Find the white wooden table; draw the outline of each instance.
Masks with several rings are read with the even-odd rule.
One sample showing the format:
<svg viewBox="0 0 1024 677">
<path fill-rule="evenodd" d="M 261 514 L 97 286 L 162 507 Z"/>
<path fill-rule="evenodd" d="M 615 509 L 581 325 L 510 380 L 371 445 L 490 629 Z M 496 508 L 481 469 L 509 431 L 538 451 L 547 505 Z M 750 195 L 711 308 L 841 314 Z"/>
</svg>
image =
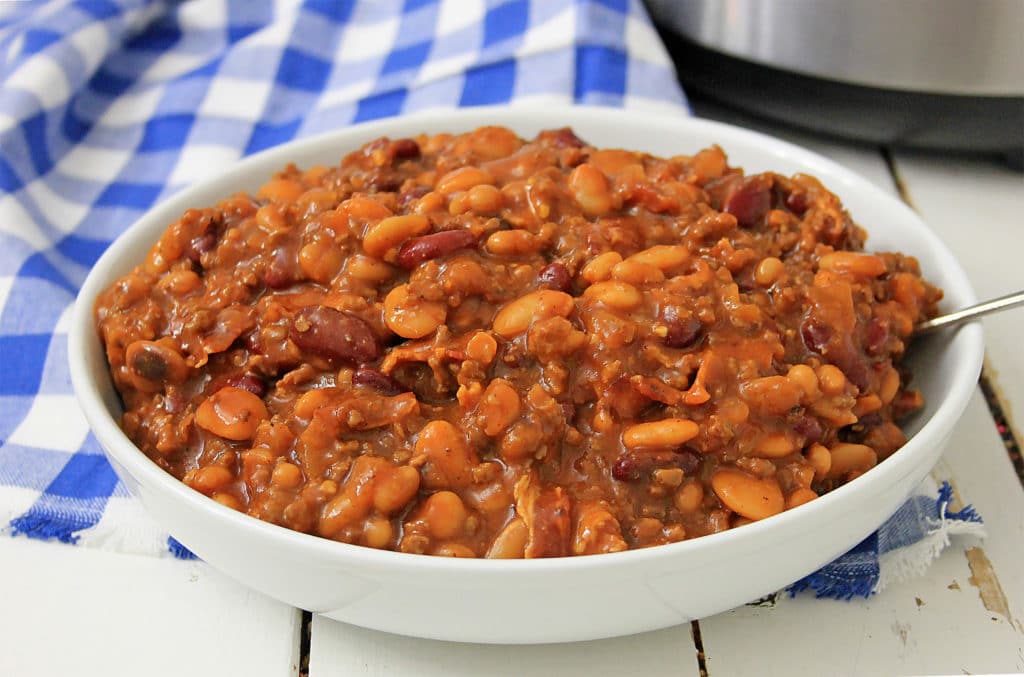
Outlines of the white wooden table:
<svg viewBox="0 0 1024 677">
<path fill-rule="evenodd" d="M 1024 310 L 986 320 L 988 359 L 982 386 L 997 399 L 993 409 L 979 387 L 935 476 L 947 480 L 984 515 L 990 537 L 982 544 L 954 544 L 921 578 L 893 587 L 870 599 L 843 603 L 803 597 L 741 608 L 688 625 L 632 637 L 577 644 L 526 647 L 470 646 L 396 637 L 314 617 L 243 588 L 201 563 L 122 555 L 23 539 L 0 538 L 0 675 L 243 675 L 250 677 L 361 675 L 528 675 L 748 675 L 965 674 L 1024 672 L 1024 492 L 1021 477 L 1011 461 L 1021 430 L 1010 423 L 1002 435 L 993 414 L 1000 406 L 1005 416 L 1024 407 Z M 981 297 L 998 295 L 1024 287 L 1019 237 L 1024 224 L 1024 178 L 996 162 L 854 146 L 775 128 L 712 107 L 701 107 L 701 114 L 768 130 L 836 159 L 913 204 L 960 258 Z"/>
</svg>

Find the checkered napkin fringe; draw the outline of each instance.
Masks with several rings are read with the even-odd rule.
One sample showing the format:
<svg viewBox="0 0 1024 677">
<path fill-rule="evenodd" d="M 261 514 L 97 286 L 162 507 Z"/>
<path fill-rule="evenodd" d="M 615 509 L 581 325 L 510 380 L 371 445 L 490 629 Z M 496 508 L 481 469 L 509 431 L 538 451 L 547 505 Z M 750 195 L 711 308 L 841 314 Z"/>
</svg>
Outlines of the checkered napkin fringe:
<svg viewBox="0 0 1024 677">
<path fill-rule="evenodd" d="M 956 511 L 952 510 L 953 488 L 945 481 L 935 492 L 935 483 L 929 479 L 879 529 L 847 553 L 791 586 L 788 590 L 792 596 L 804 591 L 813 590 L 816 597 L 850 601 L 854 597 L 867 597 L 893 584 L 922 574 L 950 543 L 951 536 L 985 537 L 982 521 L 970 505 Z"/>
<path fill-rule="evenodd" d="M 597 104 L 688 112 L 671 63 L 638 0 L 415 0 L 374 2 L 213 0 L 170 2 L 67 0 L 47 3 L 0 2 L 0 528 L 12 533 L 131 552 L 168 554 L 168 540 L 117 480 L 76 405 L 68 377 L 66 335 L 70 303 L 91 265 L 112 241 L 148 207 L 184 185 L 231 166 L 240 157 L 295 138 L 378 118 L 430 108 L 498 104 Z M 171 555 L 188 552 L 171 541 Z"/>
</svg>

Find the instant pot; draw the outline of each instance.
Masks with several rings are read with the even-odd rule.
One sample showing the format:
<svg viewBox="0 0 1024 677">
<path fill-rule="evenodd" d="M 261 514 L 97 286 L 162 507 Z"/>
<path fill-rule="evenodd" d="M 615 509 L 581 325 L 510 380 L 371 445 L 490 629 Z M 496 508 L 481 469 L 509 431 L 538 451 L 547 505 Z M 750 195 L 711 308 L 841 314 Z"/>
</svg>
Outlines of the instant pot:
<svg viewBox="0 0 1024 677">
<path fill-rule="evenodd" d="M 874 143 L 1001 153 L 1019 165 L 1024 151 L 1024 0 L 910 0 L 855 2 L 847 0 L 645 0 L 675 60 L 680 79 L 688 90 L 760 115 L 818 131 Z"/>
</svg>

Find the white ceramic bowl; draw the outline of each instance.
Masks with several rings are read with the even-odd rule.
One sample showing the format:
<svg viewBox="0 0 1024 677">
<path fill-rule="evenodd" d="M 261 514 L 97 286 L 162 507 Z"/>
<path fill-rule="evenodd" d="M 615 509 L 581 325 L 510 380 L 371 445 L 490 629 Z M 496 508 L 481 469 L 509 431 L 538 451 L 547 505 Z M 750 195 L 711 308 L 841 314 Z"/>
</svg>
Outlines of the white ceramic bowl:
<svg viewBox="0 0 1024 677">
<path fill-rule="evenodd" d="M 241 189 L 253 190 L 288 161 L 303 165 L 336 163 L 346 153 L 379 136 L 403 137 L 422 132 L 465 131 L 484 124 L 504 124 L 527 138 L 542 129 L 571 125 L 581 137 L 598 146 L 637 149 L 662 155 L 690 153 L 715 142 L 725 149 L 731 161 L 749 171 L 809 172 L 839 195 L 856 220 L 870 231 L 870 249 L 903 251 L 917 256 L 927 277 L 946 291 L 946 309 L 976 301 L 968 280 L 953 256 L 912 210 L 861 177 L 814 153 L 757 133 L 702 120 L 597 108 L 477 108 L 423 114 L 356 126 L 277 147 L 243 161 L 227 173 L 183 191 L 153 208 L 108 249 L 84 283 L 75 311 L 69 349 L 74 388 L 86 416 L 120 478 L 160 524 L 205 561 L 241 582 L 281 601 L 359 626 L 421 637 L 485 643 L 535 643 L 593 639 L 657 629 L 726 610 L 776 590 L 810 573 L 859 542 L 890 516 L 935 464 L 976 383 L 983 354 L 982 330 L 976 324 L 914 345 L 914 379 L 925 395 L 927 408 L 910 423 L 908 444 L 874 470 L 815 501 L 758 523 L 690 541 L 622 553 L 528 561 L 452 559 L 381 551 L 313 537 L 259 521 L 215 503 L 162 471 L 136 448 L 117 426 L 120 410 L 94 324 L 92 307 L 99 292 L 140 262 L 160 233 L 188 207 L 208 205 Z"/>
</svg>

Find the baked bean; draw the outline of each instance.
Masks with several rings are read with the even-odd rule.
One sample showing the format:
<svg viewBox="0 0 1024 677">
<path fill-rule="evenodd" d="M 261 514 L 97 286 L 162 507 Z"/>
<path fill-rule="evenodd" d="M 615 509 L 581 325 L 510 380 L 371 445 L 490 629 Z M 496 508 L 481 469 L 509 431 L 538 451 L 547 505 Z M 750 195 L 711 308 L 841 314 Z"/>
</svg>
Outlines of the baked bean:
<svg viewBox="0 0 1024 677">
<path fill-rule="evenodd" d="M 337 193 L 333 190 L 321 188 L 313 188 L 304 192 L 295 202 L 299 212 L 308 216 L 322 213 L 326 211 L 334 209 L 338 204 L 338 198 Z"/>
<path fill-rule="evenodd" d="M 504 195 L 501 190 L 491 185 L 486 184 L 482 184 L 473 187 L 468 191 L 467 196 L 468 204 L 470 211 L 481 216 L 490 216 L 499 213 L 504 205 Z"/>
<path fill-rule="evenodd" d="M 680 468 L 663 468 L 652 471 L 652 480 L 657 484 L 667 488 L 675 488 L 680 485 L 684 477 L 684 471 Z"/>
<path fill-rule="evenodd" d="M 769 376 L 746 381 L 740 385 L 740 392 L 747 403 L 765 413 L 771 415 L 777 415 L 785 413 L 798 406 L 803 395 L 800 385 L 787 377 L 781 376 Z"/>
<path fill-rule="evenodd" d="M 412 212 L 417 214 L 426 215 L 443 209 L 446 197 L 435 191 L 429 191 L 419 198 L 414 207 Z M 468 210 L 469 205 L 467 200 L 466 205 Z"/>
<path fill-rule="evenodd" d="M 760 438 L 754 448 L 753 455 L 760 458 L 769 459 L 780 458 L 796 452 L 796 445 L 792 439 L 784 433 L 777 432 L 775 433 L 767 433 Z"/>
<path fill-rule="evenodd" d="M 488 238 L 485 245 L 488 252 L 494 255 L 506 257 L 515 256 L 521 256 L 536 253 L 543 245 L 539 238 L 528 231 L 520 230 L 499 230 L 491 234 Z"/>
<path fill-rule="evenodd" d="M 298 256 L 299 267 L 308 278 L 327 286 L 339 272 L 344 262 L 344 258 L 340 250 L 331 243 L 321 240 L 317 240 L 306 245 L 300 249 Z"/>
<path fill-rule="evenodd" d="M 239 499 L 230 493 L 218 492 L 211 496 L 212 499 L 224 506 L 239 511 L 243 511 L 244 507 Z"/>
<path fill-rule="evenodd" d="M 879 277 L 887 271 L 886 265 L 882 259 L 876 256 L 862 253 L 843 251 L 837 251 L 822 256 L 819 261 L 819 269 L 830 271 L 848 273 L 869 278 Z"/>
<path fill-rule="evenodd" d="M 454 538 L 460 535 L 465 527 L 467 516 L 466 509 L 458 495 L 450 491 L 440 491 L 426 498 L 419 517 L 426 525 L 432 537 L 442 540 L 446 540 Z"/>
<path fill-rule="evenodd" d="M 845 391 L 847 381 L 845 376 L 841 370 L 834 366 L 829 364 L 825 364 L 818 368 L 817 375 L 821 389 L 826 395 L 837 395 Z"/>
<path fill-rule="evenodd" d="M 581 272 L 581 277 L 588 282 L 592 284 L 610 279 L 614 266 L 624 260 L 618 252 L 610 251 L 597 256 L 589 261 L 584 267 Z"/>
<path fill-rule="evenodd" d="M 609 307 L 626 311 L 635 309 L 643 303 L 643 295 L 637 288 L 630 284 L 618 281 L 606 281 L 593 284 L 584 291 L 583 297 L 593 302 L 597 302 Z"/>
<path fill-rule="evenodd" d="M 890 367 L 883 376 L 879 390 L 878 395 L 883 404 L 887 405 L 892 402 L 899 390 L 900 384 L 900 378 L 897 370 Z"/>
<path fill-rule="evenodd" d="M 587 216 L 594 217 L 604 216 L 612 210 L 613 206 L 611 187 L 606 176 L 598 168 L 584 162 L 573 170 L 568 179 L 568 185 L 576 202 Z"/>
<path fill-rule="evenodd" d="M 435 420 L 427 424 L 420 432 L 416 442 L 415 449 L 417 456 L 422 457 L 424 464 L 421 472 L 424 485 L 429 489 L 444 488 L 457 488 L 466 486 L 472 482 L 472 468 L 476 463 L 475 454 L 468 446 L 462 433 L 449 422 L 442 420 Z"/>
<path fill-rule="evenodd" d="M 202 402 L 196 411 L 195 421 L 198 426 L 214 434 L 227 439 L 240 441 L 252 439 L 260 422 L 270 417 L 266 407 L 261 399 L 246 390 L 229 386 L 219 390 Z"/>
<path fill-rule="evenodd" d="M 390 280 L 395 274 L 395 269 L 387 263 L 361 254 L 354 254 L 347 260 L 344 270 L 350 276 L 363 282 L 374 284 Z"/>
<path fill-rule="evenodd" d="M 171 294 L 184 297 L 196 290 L 201 286 L 202 282 L 201 278 L 192 270 L 177 270 L 169 273 L 157 283 L 157 287 Z"/>
<path fill-rule="evenodd" d="M 476 186 L 485 184 L 493 185 L 494 179 L 489 172 L 480 168 L 468 166 L 450 171 L 440 178 L 436 185 L 436 190 L 443 195 L 448 196 L 461 191 L 467 191 Z"/>
<path fill-rule="evenodd" d="M 316 388 L 303 393 L 296 401 L 293 412 L 299 419 L 310 419 L 316 410 L 325 404 L 330 400 L 330 393 L 325 389 Z"/>
<path fill-rule="evenodd" d="M 852 472 L 862 472 L 870 469 L 877 465 L 877 455 L 874 449 L 865 445 L 849 443 L 840 443 L 831 447 L 830 451 L 831 459 L 831 466 L 825 478 L 830 479 L 839 479 Z"/>
<path fill-rule="evenodd" d="M 766 257 L 760 262 L 755 270 L 754 277 L 755 281 L 762 287 L 769 287 L 777 281 L 784 272 L 785 267 L 781 260 L 775 257 Z"/>
<path fill-rule="evenodd" d="M 806 365 L 800 364 L 791 366 L 786 377 L 801 390 L 805 399 L 814 399 L 818 397 L 819 393 L 819 385 L 818 378 L 813 369 Z"/>
<path fill-rule="evenodd" d="M 374 492 L 374 505 L 377 511 L 386 515 L 398 513 L 408 505 L 415 497 L 419 489 L 421 479 L 420 474 L 416 469 L 409 466 L 401 466 L 379 478 Z"/>
<path fill-rule="evenodd" d="M 637 286 L 665 281 L 665 274 L 658 268 L 652 265 L 632 260 L 633 259 L 628 259 L 616 264 L 612 270 L 612 279 Z"/>
<path fill-rule="evenodd" d="M 871 394 L 857 399 L 853 408 L 852 413 L 859 418 L 879 410 L 882 406 L 882 401 L 877 395 Z"/>
<path fill-rule="evenodd" d="M 481 331 L 474 334 L 472 338 L 468 341 L 466 349 L 467 355 L 472 359 L 484 365 L 488 365 L 493 362 L 497 352 L 497 343 L 493 337 L 486 332 Z"/>
<path fill-rule="evenodd" d="M 720 468 L 711 476 L 711 485 L 716 495 L 723 504 L 735 513 L 752 520 L 760 520 L 782 512 L 785 506 L 784 496 L 776 480 L 772 478 L 759 479 L 739 470 L 730 468 Z"/>
<path fill-rule="evenodd" d="M 623 431 L 622 440 L 625 447 L 629 449 L 678 447 L 696 437 L 699 432 L 698 424 L 690 420 L 678 418 L 670 418 L 656 421 L 631 425 Z"/>
<path fill-rule="evenodd" d="M 341 203 L 350 218 L 362 221 L 375 221 L 391 216 L 393 212 L 382 204 L 376 200 L 365 196 L 356 195 Z"/>
<path fill-rule="evenodd" d="M 192 488 L 205 494 L 210 495 L 231 483 L 234 479 L 233 473 L 228 468 L 217 465 L 208 466 L 197 468 L 188 483 Z"/>
<path fill-rule="evenodd" d="M 440 545 L 431 554 L 442 557 L 465 558 L 472 558 L 476 557 L 476 553 L 469 547 L 459 543 L 448 543 Z"/>
<path fill-rule="evenodd" d="M 817 498 L 818 494 L 810 488 L 804 487 L 796 489 L 786 497 L 785 509 L 788 510 L 809 502 Z"/>
<path fill-rule="evenodd" d="M 493 437 L 500 435 L 521 415 L 521 401 L 514 387 L 506 381 L 501 379 L 494 379 L 486 388 L 477 410 L 480 427 L 486 435 Z"/>
<path fill-rule="evenodd" d="M 504 460 L 514 463 L 524 461 L 533 457 L 538 452 L 538 448 L 542 435 L 538 427 L 525 421 L 516 421 L 509 427 L 499 441 L 498 448 Z"/>
<path fill-rule="evenodd" d="M 283 232 L 289 229 L 289 225 L 279 205 L 272 203 L 261 207 L 256 213 L 255 218 L 258 225 L 268 233 Z"/>
<path fill-rule="evenodd" d="M 369 547 L 380 549 L 384 549 L 390 546 L 394 534 L 394 530 L 391 524 L 390 520 L 380 517 L 371 517 L 367 521 L 363 529 L 362 536 L 362 543 Z"/>
<path fill-rule="evenodd" d="M 363 240 L 363 247 L 366 253 L 378 259 L 384 259 L 389 251 L 397 247 L 407 240 L 427 232 L 431 227 L 430 221 L 424 216 L 416 214 L 391 216 L 382 219 L 368 228 Z"/>
<path fill-rule="evenodd" d="M 539 290 L 525 295 L 510 302 L 501 308 L 495 316 L 492 325 L 495 333 L 504 338 L 510 338 L 527 330 L 534 320 L 552 317 L 568 317 L 575 308 L 573 297 L 563 292 L 551 290 Z"/>
<path fill-rule="evenodd" d="M 691 481 L 682 485 L 676 492 L 674 496 L 674 505 L 680 512 L 686 514 L 695 512 L 700 509 L 704 496 L 704 491 L 700 481 Z"/>
<path fill-rule="evenodd" d="M 699 151 L 691 160 L 690 169 L 695 181 L 702 185 L 713 179 L 721 177 L 728 167 L 726 157 L 720 148 L 717 146 Z"/>
<path fill-rule="evenodd" d="M 389 292 L 384 301 L 384 319 L 388 328 L 396 334 L 405 338 L 420 338 L 433 332 L 446 320 L 447 310 L 444 304 L 415 298 L 409 294 L 408 285 L 400 285 Z"/>
<path fill-rule="evenodd" d="M 486 558 L 499 559 L 519 559 L 524 557 L 529 531 L 524 521 L 517 516 L 511 520 L 494 539 L 486 554 Z"/>
<path fill-rule="evenodd" d="M 285 203 L 295 201 L 304 191 L 303 185 L 291 179 L 275 179 L 266 183 L 257 191 L 257 198 L 274 202 L 281 202 Z"/>
<path fill-rule="evenodd" d="M 302 473 L 298 466 L 288 462 L 281 462 L 276 465 L 271 476 L 271 481 L 274 485 L 282 488 L 291 489 L 298 487 L 303 481 Z"/>
<path fill-rule="evenodd" d="M 666 274 L 680 267 L 689 261 L 691 256 L 688 248 L 682 245 L 655 245 L 628 257 L 627 261 L 656 267 Z"/>
<path fill-rule="evenodd" d="M 808 449 L 806 456 L 814 470 L 814 480 L 819 482 L 827 477 L 831 468 L 832 462 L 831 453 L 827 448 L 820 444 L 812 444 Z"/>
</svg>

